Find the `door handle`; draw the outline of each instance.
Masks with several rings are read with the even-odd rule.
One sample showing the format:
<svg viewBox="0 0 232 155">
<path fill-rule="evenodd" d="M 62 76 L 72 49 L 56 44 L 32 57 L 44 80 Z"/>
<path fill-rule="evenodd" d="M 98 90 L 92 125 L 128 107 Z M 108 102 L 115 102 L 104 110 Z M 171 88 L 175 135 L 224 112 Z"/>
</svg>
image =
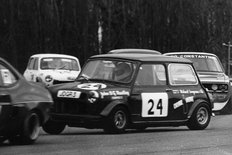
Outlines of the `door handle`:
<svg viewBox="0 0 232 155">
<path fill-rule="evenodd" d="M 172 89 L 166 89 L 167 93 L 168 92 L 172 91 Z"/>
</svg>

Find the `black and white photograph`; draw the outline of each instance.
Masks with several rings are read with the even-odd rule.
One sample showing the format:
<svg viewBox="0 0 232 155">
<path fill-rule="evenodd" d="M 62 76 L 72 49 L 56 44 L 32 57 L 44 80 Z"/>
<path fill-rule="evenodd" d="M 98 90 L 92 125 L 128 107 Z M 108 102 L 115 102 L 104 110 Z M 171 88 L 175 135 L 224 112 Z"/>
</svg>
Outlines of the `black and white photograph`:
<svg viewBox="0 0 232 155">
<path fill-rule="evenodd" d="M 0 0 L 0 155 L 167 155 L 232 155 L 232 0 L 84 0 Z"/>
</svg>

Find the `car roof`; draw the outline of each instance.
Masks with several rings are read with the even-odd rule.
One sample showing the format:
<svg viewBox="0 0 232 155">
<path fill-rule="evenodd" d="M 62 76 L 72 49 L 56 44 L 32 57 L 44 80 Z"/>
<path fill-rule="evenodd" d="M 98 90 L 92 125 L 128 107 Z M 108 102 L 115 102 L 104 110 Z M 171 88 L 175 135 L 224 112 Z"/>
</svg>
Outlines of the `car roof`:
<svg viewBox="0 0 232 155">
<path fill-rule="evenodd" d="M 115 53 L 119 54 L 123 53 L 132 54 L 137 53 L 152 54 L 160 54 L 161 56 L 161 53 L 159 51 L 147 49 L 133 49 L 127 48 L 129 49 L 117 49 L 109 51 L 108 54 L 117 54 Z"/>
<path fill-rule="evenodd" d="M 174 57 L 166 56 L 162 55 L 146 54 L 137 53 L 132 55 L 133 54 L 129 54 L 124 53 L 120 54 L 105 54 L 97 55 L 90 57 L 90 59 L 99 58 L 106 58 L 121 59 L 134 61 L 151 62 L 170 62 L 187 63 L 191 63 L 193 62 L 189 60 L 184 58 Z"/>
<path fill-rule="evenodd" d="M 73 56 L 64 54 L 60 54 L 46 53 L 41 53 L 39 54 L 35 54 L 30 57 L 37 57 L 41 58 L 48 57 L 63 57 L 77 59 L 79 58 Z"/>
<path fill-rule="evenodd" d="M 185 55 L 190 54 L 198 54 L 211 56 L 215 56 L 218 57 L 216 55 L 212 53 L 200 52 L 170 52 L 162 54 L 165 55 L 174 55 L 187 54 Z"/>
</svg>

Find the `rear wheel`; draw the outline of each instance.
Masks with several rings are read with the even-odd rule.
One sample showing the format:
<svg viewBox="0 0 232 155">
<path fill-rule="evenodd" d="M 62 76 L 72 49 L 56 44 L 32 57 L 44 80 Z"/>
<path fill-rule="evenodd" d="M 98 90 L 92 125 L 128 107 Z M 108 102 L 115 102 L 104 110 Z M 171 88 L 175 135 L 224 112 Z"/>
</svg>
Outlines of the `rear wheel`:
<svg viewBox="0 0 232 155">
<path fill-rule="evenodd" d="M 192 130 L 201 130 L 205 129 L 208 125 L 210 121 L 211 117 L 209 107 L 207 104 L 203 103 L 204 104 L 199 104 L 195 109 L 192 115 L 187 124 L 188 128 Z"/>
<path fill-rule="evenodd" d="M 66 125 L 63 123 L 57 122 L 50 120 L 48 120 L 42 127 L 44 131 L 50 134 L 59 134 L 64 130 Z"/>
<path fill-rule="evenodd" d="M 107 124 L 105 128 L 104 129 L 105 132 L 110 133 L 123 133 L 125 130 L 127 126 L 128 122 L 127 110 L 123 107 L 121 106 L 117 106 L 119 107 L 114 108 L 110 114 L 107 120 Z"/>
<path fill-rule="evenodd" d="M 34 112 L 30 112 L 26 117 L 23 122 L 23 126 L 19 135 L 14 136 L 10 136 L 9 138 L 9 142 L 13 144 L 31 144 L 35 142 L 39 136 L 40 130 L 40 123 L 39 116 Z"/>
</svg>

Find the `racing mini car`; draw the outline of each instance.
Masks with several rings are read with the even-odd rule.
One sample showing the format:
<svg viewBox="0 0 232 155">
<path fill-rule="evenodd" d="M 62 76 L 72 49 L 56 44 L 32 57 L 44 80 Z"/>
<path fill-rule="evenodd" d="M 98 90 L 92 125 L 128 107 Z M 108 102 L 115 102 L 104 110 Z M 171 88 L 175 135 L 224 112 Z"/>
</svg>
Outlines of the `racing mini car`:
<svg viewBox="0 0 232 155">
<path fill-rule="evenodd" d="M 59 134 L 64 130 L 66 125 L 72 127 L 96 128 L 103 129 L 108 133 L 123 133 L 127 129 L 135 129 L 142 130 L 148 127 L 167 126 L 188 126 L 189 129 L 196 130 L 201 130 L 206 128 L 210 122 L 212 111 L 212 102 L 206 90 L 201 84 L 191 61 L 186 59 L 152 54 L 130 54 L 126 53 L 116 54 L 108 54 L 92 56 L 86 62 L 81 72 L 75 82 L 55 85 L 48 87 L 54 99 L 54 104 L 50 112 L 50 118 L 43 126 L 44 131 L 51 134 Z"/>
<path fill-rule="evenodd" d="M 214 104 L 213 112 L 217 114 L 232 114 L 231 88 L 229 78 L 225 73 L 224 69 L 219 59 L 216 55 L 211 53 L 197 52 L 169 52 L 171 53 L 166 53 L 163 55 L 174 56 L 184 58 L 191 60 L 197 72 L 201 82 L 208 92 L 213 96 Z"/>
<path fill-rule="evenodd" d="M 48 86 L 55 84 L 73 81 L 76 79 L 81 70 L 80 66 L 79 61 L 76 57 L 68 55 L 60 54 L 35 54 L 30 57 L 27 67 L 24 73 L 24 77 L 29 81 L 40 82 Z"/>
<path fill-rule="evenodd" d="M 53 103 L 52 97 L 47 89 L 40 85 L 26 81 L 24 77 L 17 71 L 7 62 L 0 57 L 0 142 L 2 143 L 6 140 L 10 140 L 10 143 L 17 144 L 30 144 L 34 143 L 39 136 L 40 126 L 44 124 L 48 120 L 49 116 L 48 113 L 50 108 Z"/>
</svg>

